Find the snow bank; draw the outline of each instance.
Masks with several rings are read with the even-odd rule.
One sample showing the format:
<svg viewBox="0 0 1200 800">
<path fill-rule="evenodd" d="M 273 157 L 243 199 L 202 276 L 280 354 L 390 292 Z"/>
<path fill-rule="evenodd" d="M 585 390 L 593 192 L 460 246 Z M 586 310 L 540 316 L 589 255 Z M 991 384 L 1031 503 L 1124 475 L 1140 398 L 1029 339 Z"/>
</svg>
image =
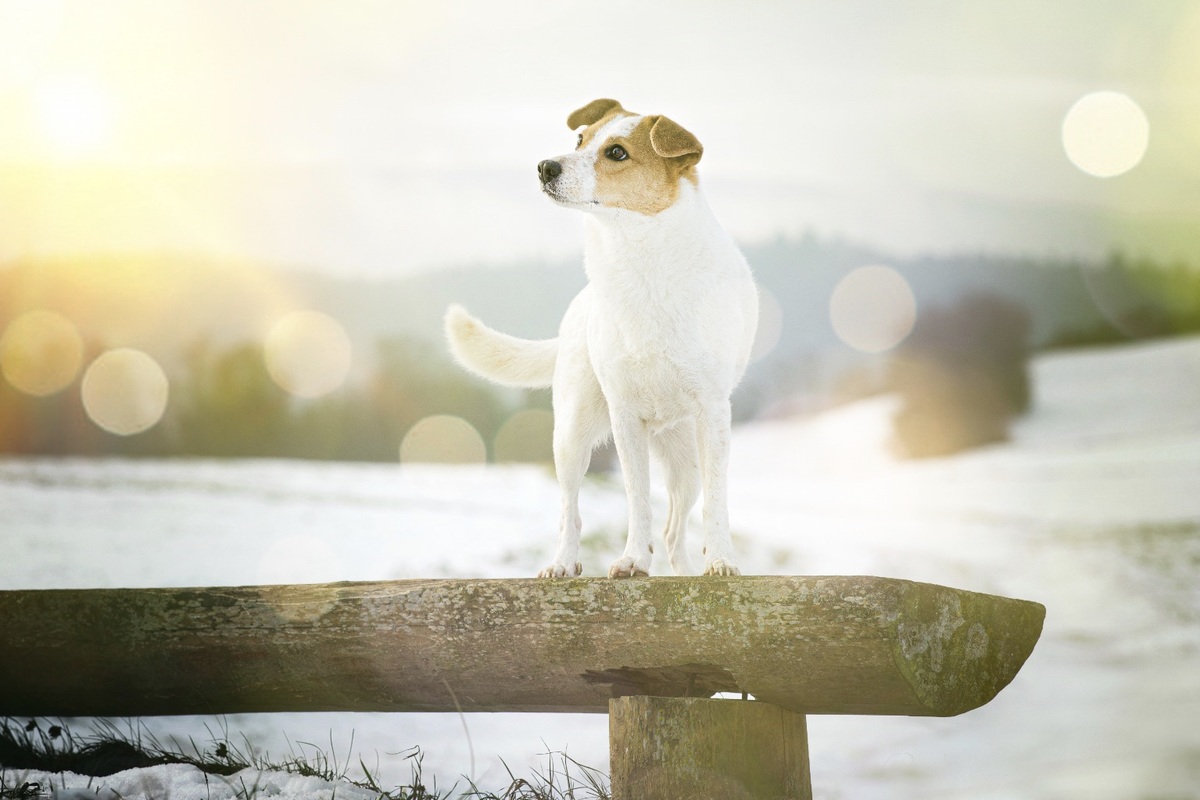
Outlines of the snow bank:
<svg viewBox="0 0 1200 800">
<path fill-rule="evenodd" d="M 1049 607 L 1044 638 L 1015 682 L 983 709 L 949 720 L 811 717 L 814 790 L 818 798 L 986 798 L 1127 800 L 1132 797 L 1195 797 L 1200 775 L 1200 574 L 1200 339 L 1043 356 L 1034 363 L 1035 408 L 1016 425 L 1012 442 L 949 459 L 899 462 L 887 450 L 894 399 L 876 398 L 811 419 L 754 424 L 736 430 L 730 478 L 730 507 L 744 571 L 753 573 L 882 574 L 1037 600 Z M 534 575 L 552 551 L 558 512 L 557 490 L 550 472 L 538 467 L 442 467 L 274 462 L 175 462 L 0 460 L 1 588 L 211 585 L 443 576 L 508 577 Z M 290 740 L 356 742 L 389 786 L 408 780 L 410 765 L 396 753 L 421 745 L 426 778 L 448 788 L 464 773 L 490 788 L 508 784 L 502 757 L 517 775 L 544 766 L 543 752 L 564 749 L 583 764 L 606 767 L 608 726 L 604 717 L 560 715 L 313 715 L 235 716 L 226 724 L 273 753 L 287 753 Z M 601 574 L 620 552 L 625 510 L 619 481 L 591 481 L 582 500 L 587 574 Z M 203 719 L 146 720 L 162 741 L 206 738 Z M 164 769 L 145 778 L 180 783 L 168 796 L 185 798 L 197 775 Z M 91 782 L 136 797 L 129 783 Z M 281 796 L 321 790 L 291 783 Z M 661 520 L 667 503 L 659 485 L 656 513 Z M 692 545 L 699 557 L 699 525 L 693 524 Z"/>
</svg>

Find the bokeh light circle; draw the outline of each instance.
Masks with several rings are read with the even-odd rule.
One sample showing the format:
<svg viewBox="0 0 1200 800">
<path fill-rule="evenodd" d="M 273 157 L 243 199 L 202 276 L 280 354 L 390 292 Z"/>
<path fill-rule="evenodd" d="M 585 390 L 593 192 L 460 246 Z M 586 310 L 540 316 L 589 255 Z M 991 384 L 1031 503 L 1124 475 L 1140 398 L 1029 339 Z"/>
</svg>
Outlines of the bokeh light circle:
<svg viewBox="0 0 1200 800">
<path fill-rule="evenodd" d="M 498 431 L 493 441 L 493 451 L 496 462 L 550 462 L 553 458 L 553 416 L 551 412 L 543 409 L 525 409 L 512 415 Z"/>
<path fill-rule="evenodd" d="M 1127 95 L 1112 91 L 1101 91 L 1087 94 L 1074 103 L 1065 116 L 1062 125 L 1062 140 L 1067 156 L 1076 167 L 1091 175 L 1104 178 L 1117 176 L 1134 168 L 1142 159 L 1147 149 L 1149 140 L 1149 122 L 1141 107 Z"/>
<path fill-rule="evenodd" d="M 854 349 L 867 353 L 882 353 L 900 344 L 912 331 L 916 318 L 916 299 L 906 279 L 895 270 L 886 266 L 872 265 L 853 270 L 837 284 L 830 298 L 830 320 L 835 332 L 842 341 Z"/>
<path fill-rule="evenodd" d="M 343 327 L 330 316 L 316 311 L 297 311 L 284 316 L 272 328 L 264 341 L 264 356 L 268 372 L 277 385 L 289 393 L 299 397 L 314 398 L 328 394 L 342 386 L 348 377 L 352 362 L 352 345 Z"/>
<path fill-rule="evenodd" d="M 422 462 L 465 464 L 480 464 L 486 462 L 487 455 L 485 442 L 473 425 L 460 417 L 449 415 L 433 415 L 421 419 L 406 434 L 400 446 L 400 460 L 405 463 Z"/>
<path fill-rule="evenodd" d="M 774 293 L 764 287 L 759 286 L 759 316 L 756 334 L 750 357 L 751 361 L 757 361 L 764 358 L 772 352 L 778 344 L 781 338 L 783 326 L 783 310 Z"/>
<path fill-rule="evenodd" d="M 126 436 L 141 433 L 157 424 L 165 412 L 169 394 L 169 382 L 161 367 L 152 357 L 138 350 L 126 348 L 108 351 L 94 360 L 85 373 L 81 389 L 83 405 L 88 416 L 97 426 L 111 433 Z"/>
<path fill-rule="evenodd" d="M 82 365 L 83 351 L 82 337 L 74 325 L 62 315 L 47 310 L 34 310 L 21 315 L 9 324 L 0 340 L 0 371 L 11 385 L 20 391 L 33 396 L 46 396 L 59 392 L 74 381 Z"/>
</svg>

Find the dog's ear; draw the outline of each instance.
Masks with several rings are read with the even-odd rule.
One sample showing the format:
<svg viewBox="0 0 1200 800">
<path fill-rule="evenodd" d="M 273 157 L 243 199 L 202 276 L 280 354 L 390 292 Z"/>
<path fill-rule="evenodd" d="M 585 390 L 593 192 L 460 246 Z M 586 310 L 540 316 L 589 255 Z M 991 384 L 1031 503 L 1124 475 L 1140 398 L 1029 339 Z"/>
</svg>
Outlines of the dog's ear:
<svg viewBox="0 0 1200 800">
<path fill-rule="evenodd" d="M 584 126 L 590 126 L 602 118 L 613 110 L 624 111 L 620 103 L 614 99 L 601 98 L 593 101 L 571 113 L 566 121 L 568 126 L 572 131 Z"/>
<path fill-rule="evenodd" d="M 650 132 L 650 141 L 655 153 L 665 158 L 688 158 L 688 164 L 696 164 L 700 159 L 703 152 L 703 147 L 696 137 L 684 128 L 665 116 L 659 116 L 654 118 Z"/>
</svg>

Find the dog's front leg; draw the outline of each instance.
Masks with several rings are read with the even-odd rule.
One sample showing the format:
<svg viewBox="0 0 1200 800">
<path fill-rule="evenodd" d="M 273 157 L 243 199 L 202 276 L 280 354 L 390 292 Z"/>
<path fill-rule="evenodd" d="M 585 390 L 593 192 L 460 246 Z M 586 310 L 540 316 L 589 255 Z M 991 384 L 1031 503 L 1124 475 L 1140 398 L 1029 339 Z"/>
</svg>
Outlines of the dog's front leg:
<svg viewBox="0 0 1200 800">
<path fill-rule="evenodd" d="M 701 407 L 697 417 L 697 435 L 700 451 L 703 486 L 704 560 L 704 575 L 724 576 L 739 575 L 740 571 L 734 564 L 734 553 L 729 523 L 727 496 L 727 478 L 731 433 L 731 413 L 729 404 Z"/>
<path fill-rule="evenodd" d="M 582 523 L 579 507 L 579 494 L 591 457 L 594 444 L 608 434 L 608 412 L 598 385 L 588 372 L 577 381 L 583 386 L 562 386 L 554 396 L 555 427 L 553 437 L 553 449 L 556 471 L 561 491 L 561 510 L 558 545 L 553 563 L 538 574 L 543 578 L 575 577 L 582 573 L 582 564 L 578 561 Z"/>
<path fill-rule="evenodd" d="M 623 555 L 612 564 L 609 571 L 610 578 L 648 576 L 652 554 L 649 461 L 649 434 L 645 423 L 633 415 L 625 414 L 619 416 L 615 414 L 612 421 L 614 441 L 623 473 L 627 499 L 629 523 L 627 541 Z"/>
</svg>

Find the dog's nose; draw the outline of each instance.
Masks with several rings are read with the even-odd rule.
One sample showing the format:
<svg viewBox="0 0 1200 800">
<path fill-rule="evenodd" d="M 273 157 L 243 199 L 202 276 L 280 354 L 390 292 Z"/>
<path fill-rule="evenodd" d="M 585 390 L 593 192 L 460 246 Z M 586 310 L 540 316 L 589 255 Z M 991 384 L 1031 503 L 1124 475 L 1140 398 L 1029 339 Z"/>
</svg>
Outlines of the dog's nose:
<svg viewBox="0 0 1200 800">
<path fill-rule="evenodd" d="M 547 183 L 561 174 L 562 170 L 561 164 L 552 160 L 543 160 L 538 165 L 538 173 L 543 184 Z"/>
</svg>

